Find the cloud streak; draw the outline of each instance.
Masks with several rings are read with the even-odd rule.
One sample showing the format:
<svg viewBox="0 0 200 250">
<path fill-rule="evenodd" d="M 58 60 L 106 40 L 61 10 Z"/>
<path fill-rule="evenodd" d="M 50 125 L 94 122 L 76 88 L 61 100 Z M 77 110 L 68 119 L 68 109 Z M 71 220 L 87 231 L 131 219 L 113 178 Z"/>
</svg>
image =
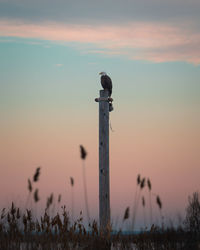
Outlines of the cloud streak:
<svg viewBox="0 0 200 250">
<path fill-rule="evenodd" d="M 200 56 L 198 52 L 200 49 L 200 33 L 196 33 L 195 26 L 193 30 L 190 25 L 187 29 L 186 25 L 173 26 L 165 23 L 145 22 L 131 22 L 121 25 L 76 25 L 60 23 L 44 22 L 39 24 L 33 23 L 26 23 L 18 21 L 0 20 L 0 36 L 5 37 L 14 37 L 38 39 L 64 43 L 75 43 L 82 48 L 86 45 L 91 44 L 92 49 L 84 49 L 89 53 L 95 53 L 109 55 L 121 55 L 136 60 L 146 60 L 155 62 L 178 61 L 183 61 L 195 64 L 200 64 Z"/>
</svg>

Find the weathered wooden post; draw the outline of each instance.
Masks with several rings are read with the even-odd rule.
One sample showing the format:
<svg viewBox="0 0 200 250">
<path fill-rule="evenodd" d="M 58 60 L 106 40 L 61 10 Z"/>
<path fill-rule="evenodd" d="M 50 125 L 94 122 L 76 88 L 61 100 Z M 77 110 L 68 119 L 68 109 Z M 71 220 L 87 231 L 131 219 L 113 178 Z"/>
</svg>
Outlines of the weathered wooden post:
<svg viewBox="0 0 200 250">
<path fill-rule="evenodd" d="M 99 212 L 100 230 L 103 232 L 109 231 L 110 227 L 110 196 L 109 173 L 109 102 L 111 102 L 114 100 L 112 98 L 108 97 L 108 91 L 106 90 L 100 90 L 100 97 L 95 99 L 95 101 L 99 102 Z"/>
</svg>

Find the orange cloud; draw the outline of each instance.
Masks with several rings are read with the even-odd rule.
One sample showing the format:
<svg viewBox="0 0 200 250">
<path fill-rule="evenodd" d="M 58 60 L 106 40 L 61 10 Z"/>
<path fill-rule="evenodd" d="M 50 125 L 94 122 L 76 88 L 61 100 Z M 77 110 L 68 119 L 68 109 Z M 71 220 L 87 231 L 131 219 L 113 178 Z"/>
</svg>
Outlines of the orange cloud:
<svg viewBox="0 0 200 250">
<path fill-rule="evenodd" d="M 175 61 L 184 61 L 196 64 L 200 64 L 200 56 L 198 52 L 200 49 L 200 34 L 181 26 L 174 27 L 166 24 L 135 22 L 120 26 L 106 26 L 72 25 L 66 25 L 59 23 L 28 24 L 20 22 L 13 22 L 6 20 L 0 20 L 0 36 L 9 37 L 31 38 L 48 40 L 60 42 L 74 42 L 85 45 L 89 43 L 92 45 L 92 49 L 86 49 L 87 53 L 100 53 L 110 55 L 124 55 L 131 59 L 140 60 L 147 60 L 156 62 Z"/>
</svg>

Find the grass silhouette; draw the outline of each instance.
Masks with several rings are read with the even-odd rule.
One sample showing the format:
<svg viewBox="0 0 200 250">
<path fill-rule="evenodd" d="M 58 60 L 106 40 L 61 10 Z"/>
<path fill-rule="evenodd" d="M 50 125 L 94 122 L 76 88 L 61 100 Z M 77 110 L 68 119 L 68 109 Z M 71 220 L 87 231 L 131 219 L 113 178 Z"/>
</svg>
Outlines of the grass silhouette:
<svg viewBox="0 0 200 250">
<path fill-rule="evenodd" d="M 107 234 L 102 234 L 96 221 L 91 219 L 89 215 L 89 210 L 87 192 L 85 168 L 85 161 L 87 153 L 83 146 L 80 146 L 80 150 L 83 167 L 83 178 L 85 202 L 88 220 L 88 225 L 83 225 L 83 217 L 81 211 L 78 218 L 74 220 L 73 216 L 74 196 L 72 196 L 72 219 L 70 219 L 69 213 L 65 206 L 61 206 L 61 213 L 57 208 L 54 214 L 55 204 L 59 205 L 61 201 L 61 194 L 57 200 L 52 192 L 47 198 L 46 207 L 43 213 L 40 217 L 34 216 L 34 208 L 28 209 L 27 206 L 30 201 L 36 206 L 40 201 L 39 190 L 34 184 L 39 181 L 40 171 L 41 167 L 37 168 L 32 180 L 28 178 L 28 199 L 25 204 L 25 208 L 19 208 L 12 202 L 10 208 L 3 208 L 0 213 L 0 249 L 4 250 L 8 249 L 19 250 L 28 249 L 32 250 L 39 249 L 89 249 L 87 250 L 110 249 L 157 250 L 198 250 L 200 242 L 200 231 L 187 230 L 189 223 L 185 229 L 181 224 L 178 228 L 163 226 L 162 221 L 162 211 L 163 205 L 159 195 L 156 195 L 156 203 L 160 212 L 161 220 L 161 226 L 152 224 L 153 213 L 151 201 L 151 195 L 152 185 L 149 178 L 142 178 L 138 175 L 136 183 L 136 189 L 133 209 L 132 226 L 134 226 L 138 210 L 141 206 L 144 210 L 144 220 L 145 229 L 136 234 L 131 231 L 125 232 L 122 230 L 116 231 L 111 227 L 111 233 Z M 189 206 L 187 209 L 188 213 L 186 222 L 193 222 L 194 217 L 200 220 L 200 214 L 192 213 L 193 206 L 198 209 L 200 208 L 198 197 L 194 195 L 193 200 L 189 198 Z M 146 229 L 146 202 L 144 197 L 145 187 L 148 188 L 149 195 L 150 211 L 149 215 L 150 219 L 150 228 Z M 131 221 L 130 211 L 130 207 L 127 206 L 124 213 L 122 223 L 122 228 L 124 223 Z M 71 192 L 73 192 L 74 182 L 73 177 L 70 177 Z M 49 209 L 53 207 L 52 213 Z"/>
</svg>

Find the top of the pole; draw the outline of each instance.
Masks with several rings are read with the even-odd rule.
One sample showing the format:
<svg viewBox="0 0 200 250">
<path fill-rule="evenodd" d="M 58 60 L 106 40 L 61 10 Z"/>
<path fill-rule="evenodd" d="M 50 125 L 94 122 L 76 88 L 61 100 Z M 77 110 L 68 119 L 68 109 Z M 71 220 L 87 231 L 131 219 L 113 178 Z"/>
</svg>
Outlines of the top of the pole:
<svg viewBox="0 0 200 250">
<path fill-rule="evenodd" d="M 108 94 L 108 90 L 106 89 L 102 90 L 100 90 L 99 93 L 100 93 L 100 97 L 99 98 L 95 98 L 95 102 L 103 102 L 101 101 L 108 102 L 109 104 L 109 112 L 113 111 L 113 107 L 112 102 L 113 102 L 113 98 L 109 97 Z"/>
</svg>

